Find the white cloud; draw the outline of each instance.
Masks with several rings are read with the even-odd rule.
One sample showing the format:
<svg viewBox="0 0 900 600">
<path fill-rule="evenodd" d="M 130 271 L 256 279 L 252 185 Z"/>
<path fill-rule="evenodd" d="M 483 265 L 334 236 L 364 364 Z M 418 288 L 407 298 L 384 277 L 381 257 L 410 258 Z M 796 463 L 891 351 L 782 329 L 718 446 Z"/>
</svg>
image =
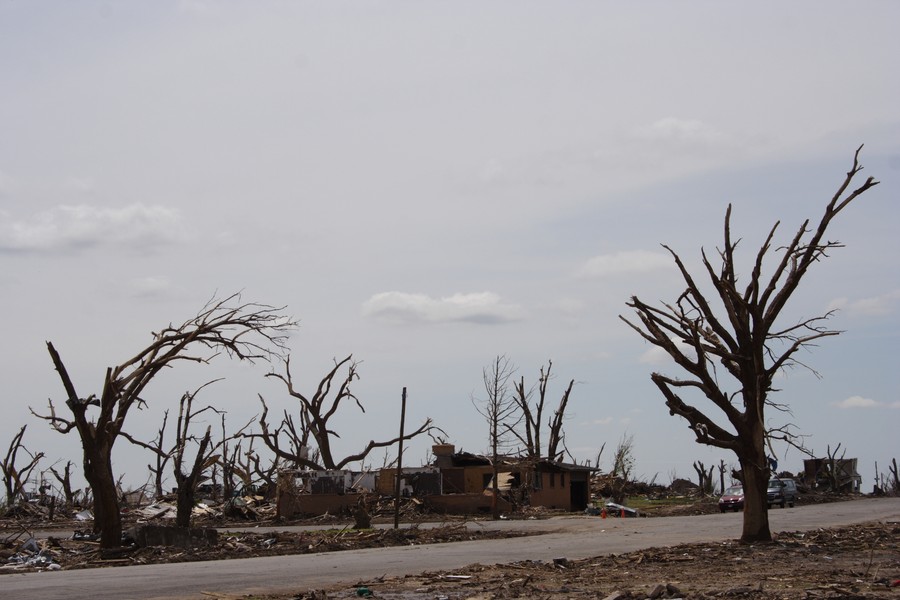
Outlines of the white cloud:
<svg viewBox="0 0 900 600">
<path fill-rule="evenodd" d="M 673 361 L 669 354 L 663 349 L 654 345 L 642 354 L 639 358 L 639 363 L 644 364 L 658 365 L 673 364 Z M 673 340 L 677 347 L 684 355 L 693 360 L 696 359 L 696 354 L 691 346 L 679 340 Z"/>
<path fill-rule="evenodd" d="M 653 346 L 643 353 L 642 353 L 638 360 L 642 364 L 660 365 L 671 361 L 670 357 L 663 349 L 656 346 Z"/>
<path fill-rule="evenodd" d="M 634 250 L 596 256 L 588 260 L 581 268 L 578 273 L 581 277 L 602 277 L 633 273 L 644 273 L 664 268 L 670 268 L 674 265 L 672 257 L 665 253 L 640 250 Z"/>
<path fill-rule="evenodd" d="M 724 165 L 750 157 L 766 149 L 768 145 L 756 135 L 738 132 L 736 123 L 729 123 L 730 131 L 723 131 L 703 121 L 671 117 L 666 117 L 631 130 L 624 145 L 632 157 L 638 157 L 643 168 L 654 173 L 679 176 L 691 172 L 708 169 L 717 165 Z"/>
<path fill-rule="evenodd" d="M 467 322 L 483 324 L 495 324 L 519 320 L 524 317 L 524 309 L 517 305 L 501 303 L 499 295 L 490 292 L 459 294 L 439 299 L 435 299 L 423 294 L 413 294 L 393 291 L 375 294 L 363 304 L 363 315 L 398 322 Z"/>
<path fill-rule="evenodd" d="M 168 279 L 161 277 L 145 277 L 130 281 L 130 285 L 133 295 L 140 297 L 157 297 L 162 296 L 171 289 L 171 284 Z"/>
<path fill-rule="evenodd" d="M 842 409 L 869 408 L 879 407 L 882 404 L 874 400 L 858 396 L 852 396 L 843 400 L 832 403 L 835 406 Z"/>
<path fill-rule="evenodd" d="M 588 306 L 583 299 L 568 296 L 559 298 L 547 304 L 549 309 L 567 318 L 580 318 L 584 313 Z"/>
<path fill-rule="evenodd" d="M 715 145 L 725 141 L 726 136 L 711 126 L 698 120 L 689 120 L 672 117 L 665 117 L 649 125 L 638 128 L 634 134 L 639 138 L 654 142 L 673 143 L 680 145 Z"/>
<path fill-rule="evenodd" d="M 79 205 L 61 205 L 47 211 L 40 212 L 25 220 L 15 220 L 7 213 L 0 213 L 0 251 L 49 251 L 88 248 L 111 244 L 142 247 L 163 245 L 179 241 L 184 238 L 184 230 L 178 211 L 167 207 L 136 204 L 120 208 L 105 208 L 83 204 Z"/>
<path fill-rule="evenodd" d="M 861 317 L 882 316 L 888 315 L 893 313 L 900 298 L 900 290 L 896 290 L 876 296 L 852 301 L 845 297 L 835 299 L 828 305 L 828 310 L 839 310 L 847 312 L 849 315 Z"/>
</svg>

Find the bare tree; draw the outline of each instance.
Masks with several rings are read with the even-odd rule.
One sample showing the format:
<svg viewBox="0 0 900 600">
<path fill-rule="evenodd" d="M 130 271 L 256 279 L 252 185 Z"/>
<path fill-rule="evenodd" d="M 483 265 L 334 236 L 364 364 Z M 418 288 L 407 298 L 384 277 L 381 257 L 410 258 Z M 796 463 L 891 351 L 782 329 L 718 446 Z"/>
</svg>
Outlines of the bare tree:
<svg viewBox="0 0 900 600">
<path fill-rule="evenodd" d="M 704 496 L 711 495 L 713 492 L 713 483 L 712 474 L 716 466 L 712 465 L 707 469 L 702 461 L 695 461 L 693 466 L 698 475 L 698 482 L 700 494 Z"/>
<path fill-rule="evenodd" d="M 61 475 L 52 465 L 48 468 L 60 484 L 62 489 L 66 508 L 71 509 L 75 503 L 76 491 L 73 491 L 71 483 L 71 472 L 73 465 L 72 461 L 67 461 Z"/>
<path fill-rule="evenodd" d="M 606 443 L 603 442 L 595 458 L 594 463 L 594 469 L 599 470 L 600 466 L 600 461 L 605 448 Z"/>
<path fill-rule="evenodd" d="M 739 288 L 736 253 L 738 242 L 731 238 L 731 206 L 726 210 L 723 248 L 718 251 L 718 269 L 702 251 L 702 264 L 716 295 L 706 295 L 674 250 L 664 245 L 672 256 L 687 287 L 673 304 L 665 303 L 660 307 L 648 305 L 635 296 L 626 304 L 636 312 L 640 325 L 620 317 L 648 342 L 664 350 L 689 377 L 683 380 L 656 372 L 650 377 L 662 394 L 670 413 L 686 419 L 698 442 L 735 452 L 743 473 L 745 501 L 742 542 L 771 541 L 765 490 L 770 473 L 766 450 L 774 438 L 792 444 L 798 442 L 787 426 L 768 427 L 765 416 L 766 407 L 787 412 L 789 407 L 772 402 L 773 379 L 786 368 L 800 365 L 795 353 L 819 339 L 840 333 L 823 325 L 831 313 L 785 325 L 778 318 L 810 266 L 827 257 L 830 250 L 843 246 L 838 242 L 826 240 L 824 236 L 833 219 L 857 197 L 878 183 L 871 177 L 848 194 L 851 182 L 862 168 L 858 160 L 861 146 L 854 155 L 853 165 L 814 228 L 806 220 L 786 245 L 771 249 L 779 223 L 775 224 L 757 253 L 746 288 Z M 681 394 L 698 393 L 713 405 L 699 409 Z M 723 374 L 735 379 L 734 389 L 728 392 Z M 724 414 L 727 425 L 713 419 L 718 413 L 713 408 Z M 771 276 L 766 280 L 763 273 L 771 267 Z M 770 251 L 781 257 L 770 260 Z"/>
<path fill-rule="evenodd" d="M 156 498 L 160 498 L 165 495 L 163 487 L 165 468 L 172 457 L 171 451 L 165 451 L 165 435 L 167 427 L 169 411 L 165 409 L 162 422 L 155 438 L 148 444 L 131 439 L 124 431 L 122 436 L 126 436 L 133 443 L 151 450 L 154 455 L 154 464 L 148 464 L 148 469 L 154 480 L 154 493 Z"/>
<path fill-rule="evenodd" d="M 825 476 L 830 491 L 836 492 L 840 491 L 844 480 L 845 473 L 844 468 L 845 464 L 846 448 L 838 458 L 838 453 L 841 449 L 842 443 L 838 443 L 834 450 L 831 449 L 830 444 L 827 447 L 826 454 L 827 458 L 824 462 L 820 473 Z"/>
<path fill-rule="evenodd" d="M 58 415 L 53 400 L 49 401 L 49 415 L 33 414 L 47 421 L 62 434 L 76 429 L 82 441 L 84 474 L 93 493 L 95 518 L 94 527 L 100 534 L 101 549 L 111 549 L 120 546 L 122 528 L 115 479 L 112 467 L 112 450 L 131 408 L 144 403 L 143 390 L 163 368 L 174 366 L 184 361 L 206 364 L 222 352 L 233 358 L 250 361 L 267 360 L 284 352 L 287 332 L 295 327 L 295 322 L 281 314 L 282 309 L 254 303 L 242 303 L 238 293 L 223 299 L 211 299 L 196 316 L 177 326 L 170 325 L 153 334 L 153 341 L 133 357 L 118 366 L 107 369 L 101 394 L 80 397 L 57 350 L 47 341 L 47 347 L 67 395 L 65 403 L 72 415 L 72 420 Z M 100 411 L 95 416 L 88 413 L 93 407 Z"/>
<path fill-rule="evenodd" d="M 725 485 L 725 474 L 727 470 L 724 458 L 720 460 L 718 467 L 720 484 L 720 492 L 723 494 L 726 488 Z"/>
<path fill-rule="evenodd" d="M 897 459 L 894 457 L 889 465 L 890 478 L 889 478 L 885 487 L 895 493 L 900 493 L 900 472 L 898 472 L 898 466 Z"/>
<path fill-rule="evenodd" d="M 235 439 L 227 435 L 225 419 L 225 414 L 221 414 L 221 435 L 222 443 L 219 464 L 222 470 L 222 493 L 224 499 L 229 499 L 235 495 L 235 477 L 239 478 L 246 485 L 250 485 L 245 471 L 240 469 L 240 456 L 242 452 L 242 442 L 241 438 Z M 231 441 L 235 442 L 233 446 L 229 445 Z"/>
<path fill-rule="evenodd" d="M 19 499 L 24 499 L 25 487 L 33 471 L 44 456 L 43 452 L 31 453 L 23 444 L 23 437 L 28 425 L 23 425 L 11 441 L 6 454 L 0 465 L 2 472 L 6 495 L 7 506 L 14 506 Z M 19 450 L 28 455 L 28 462 L 23 466 L 17 466 Z"/>
<path fill-rule="evenodd" d="M 542 436 L 543 416 L 549 382 L 551 378 L 552 361 L 548 361 L 546 369 L 542 366 L 537 387 L 537 397 L 532 405 L 534 388 L 526 390 L 524 376 L 516 383 L 514 400 L 521 414 L 521 422 L 524 426 L 524 432 L 507 425 L 509 432 L 523 444 L 527 458 L 537 460 L 543 458 Z M 564 442 L 563 421 L 570 395 L 575 382 L 573 378 L 564 391 L 553 415 L 548 421 L 548 440 L 546 457 L 553 462 L 562 459 L 563 451 L 560 447 Z"/>
<path fill-rule="evenodd" d="M 509 382 L 515 372 L 515 368 L 506 356 L 496 356 L 490 366 L 483 369 L 483 383 L 486 396 L 483 400 L 473 399 L 476 410 L 484 417 L 488 425 L 488 436 L 492 469 L 492 519 L 499 519 L 499 506 L 497 500 L 499 496 L 498 467 L 501 455 L 500 451 L 507 443 L 505 434 L 516 428 L 516 422 L 509 423 L 509 419 L 514 419 L 519 406 L 514 396 L 510 393 Z"/>
<path fill-rule="evenodd" d="M 274 456 L 265 466 L 258 452 L 248 452 L 245 457 L 250 468 L 248 471 L 255 481 L 261 482 L 259 484 L 262 495 L 270 500 L 274 499 L 277 491 L 278 473 L 281 466 L 281 460 L 278 456 Z"/>
<path fill-rule="evenodd" d="M 285 385 L 289 394 L 300 402 L 299 423 L 286 411 L 281 423 L 273 430 L 268 421 L 268 407 L 263 396 L 259 396 L 263 409 L 260 419 L 261 433 L 251 434 L 244 437 L 259 437 L 276 456 L 297 467 L 316 470 L 340 470 L 350 463 L 362 461 L 375 449 L 395 445 L 400 440 L 399 436 L 386 441 L 371 441 L 359 452 L 340 458 L 334 455 L 331 438 L 340 438 L 339 433 L 328 424 L 344 401 L 352 401 L 365 414 L 364 406 L 351 390 L 352 383 L 359 378 L 357 370 L 359 363 L 352 361 L 352 354 L 340 361 L 335 360 L 335 365 L 320 381 L 315 392 L 311 395 L 304 394 L 295 387 L 290 367 L 290 357 L 286 357 L 284 374 L 272 372 L 266 375 L 281 380 Z M 431 431 L 433 427 L 431 419 L 427 419 L 415 430 L 402 436 L 403 441 L 408 440 Z M 340 380 L 336 381 L 338 374 L 346 366 L 346 371 Z M 310 449 L 311 442 L 315 443 L 315 449 Z M 282 436 L 288 438 L 283 444 Z M 337 385 L 332 396 L 332 388 Z"/>
<path fill-rule="evenodd" d="M 201 386 L 194 391 L 184 393 L 180 399 L 174 440 L 171 447 L 165 449 L 161 444 L 165 427 L 165 420 L 157 438 L 151 443 L 144 442 L 121 430 L 121 435 L 134 444 L 151 451 L 158 457 L 157 464 L 165 465 L 171 458 L 173 465 L 173 473 L 176 484 L 176 526 L 185 528 L 189 527 L 197 489 L 203 475 L 210 467 L 220 462 L 220 455 L 215 454 L 228 439 L 241 435 L 243 429 L 214 443 L 211 436 L 212 426 L 208 425 L 203 435 L 199 437 L 192 433 L 191 428 L 196 418 L 204 412 L 211 411 L 224 416 L 224 413 L 209 405 L 195 411 L 192 406 L 196 396 L 202 389 L 220 380 L 213 380 Z M 188 445 L 195 442 L 197 449 L 192 461 L 188 456 Z M 157 470 L 154 474 L 158 479 L 160 474 Z"/>
<path fill-rule="evenodd" d="M 277 488 L 277 480 L 281 462 L 280 457 L 274 456 L 265 466 L 259 453 L 253 447 L 257 436 L 250 434 L 242 434 L 242 440 L 232 447 L 224 444 L 220 463 L 222 467 L 224 492 L 226 499 L 238 493 L 250 493 L 251 488 L 258 487 L 253 493 L 257 492 L 263 495 L 268 499 L 274 499 Z M 237 489 L 234 482 L 236 477 L 241 483 L 241 489 Z M 243 439 L 250 440 L 246 451 L 243 446 Z"/>
<path fill-rule="evenodd" d="M 620 504 L 625 502 L 628 487 L 634 467 L 633 444 L 633 435 L 625 433 L 621 438 L 614 452 L 612 468 L 606 479 L 608 480 L 607 490 L 613 501 Z"/>
</svg>

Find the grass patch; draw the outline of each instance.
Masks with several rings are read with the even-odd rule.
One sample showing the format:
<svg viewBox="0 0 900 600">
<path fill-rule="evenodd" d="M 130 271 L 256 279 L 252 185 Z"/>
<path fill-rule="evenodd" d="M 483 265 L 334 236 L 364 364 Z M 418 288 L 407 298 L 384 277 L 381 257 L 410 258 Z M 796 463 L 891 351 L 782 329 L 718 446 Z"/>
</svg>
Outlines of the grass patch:
<svg viewBox="0 0 900 600">
<path fill-rule="evenodd" d="M 639 510 L 646 510 L 655 508 L 677 506 L 690 506 L 697 503 L 697 499 L 692 497 L 671 497 L 655 499 L 650 499 L 645 496 L 636 496 L 627 498 L 624 504 L 625 506 Z"/>
</svg>

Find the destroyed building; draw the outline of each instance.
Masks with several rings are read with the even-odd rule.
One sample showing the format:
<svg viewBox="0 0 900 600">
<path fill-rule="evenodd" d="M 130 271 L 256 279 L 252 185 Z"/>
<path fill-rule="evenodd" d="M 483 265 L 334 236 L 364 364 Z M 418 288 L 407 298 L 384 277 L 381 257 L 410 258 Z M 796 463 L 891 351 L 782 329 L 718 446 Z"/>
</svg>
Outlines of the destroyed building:
<svg viewBox="0 0 900 600">
<path fill-rule="evenodd" d="M 848 459 L 814 458 L 804 460 L 804 483 L 811 488 L 845 492 L 859 493 L 863 479 L 857 470 L 857 458 Z"/>
<path fill-rule="evenodd" d="M 447 514 L 476 514 L 490 511 L 493 500 L 492 488 L 493 466 L 487 457 L 464 452 L 457 452 L 452 444 L 433 445 L 434 463 L 428 466 L 403 468 L 400 477 L 401 496 L 413 499 L 430 511 Z M 567 511 L 583 511 L 590 503 L 590 476 L 594 469 L 584 466 L 544 460 L 534 460 L 517 457 L 503 457 L 498 467 L 498 503 L 502 511 L 509 512 L 520 506 L 542 507 Z M 350 511 L 357 504 L 360 493 L 371 492 L 383 496 L 395 496 L 397 481 L 397 468 L 384 468 L 376 472 L 358 473 L 347 471 L 285 471 L 280 476 L 278 504 L 279 514 L 285 517 L 305 515 L 337 514 Z"/>
</svg>

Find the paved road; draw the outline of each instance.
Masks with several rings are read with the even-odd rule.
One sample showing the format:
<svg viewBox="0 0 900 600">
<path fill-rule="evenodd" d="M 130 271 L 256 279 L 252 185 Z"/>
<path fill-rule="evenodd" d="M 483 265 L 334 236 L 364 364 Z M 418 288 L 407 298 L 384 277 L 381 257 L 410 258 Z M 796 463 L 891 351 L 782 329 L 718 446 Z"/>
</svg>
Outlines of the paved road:
<svg viewBox="0 0 900 600">
<path fill-rule="evenodd" d="M 682 543 L 735 539 L 740 534 L 742 517 L 738 512 L 705 516 L 640 519 L 606 519 L 577 516 L 535 521 L 509 521 L 469 524 L 473 527 L 525 529 L 544 533 L 524 538 L 403 547 L 279 557 L 37 573 L 0 574 L 0 597 L 18 600 L 70 600 L 88 598 L 95 600 L 135 600 L 209 599 L 217 594 L 237 595 L 267 592 L 295 593 L 346 582 L 348 586 L 383 575 L 417 574 L 429 570 L 460 569 L 475 562 L 484 564 L 525 560 L 550 560 L 556 557 L 574 559 Z M 770 522 L 773 532 L 805 530 L 877 520 L 900 521 L 900 498 L 882 498 L 770 510 Z"/>
</svg>

